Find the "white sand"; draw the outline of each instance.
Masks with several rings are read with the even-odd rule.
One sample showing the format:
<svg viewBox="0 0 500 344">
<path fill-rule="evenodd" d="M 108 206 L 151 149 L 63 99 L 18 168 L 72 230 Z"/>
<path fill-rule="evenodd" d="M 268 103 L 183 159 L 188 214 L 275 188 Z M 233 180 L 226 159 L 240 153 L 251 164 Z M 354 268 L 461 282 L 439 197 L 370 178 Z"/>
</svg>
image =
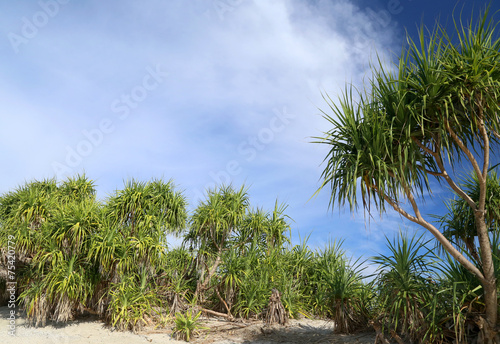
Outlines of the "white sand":
<svg viewBox="0 0 500 344">
<path fill-rule="evenodd" d="M 121 332 L 112 330 L 105 326 L 102 321 L 83 319 L 63 324 L 51 323 L 44 327 L 35 328 L 28 326 L 24 317 L 16 315 L 14 336 L 9 334 L 9 308 L 0 306 L 0 343 L 5 344 L 15 343 L 30 344 L 81 344 L 85 343 L 110 344 L 183 343 L 187 342 L 174 340 L 171 336 L 171 329 L 156 330 L 152 329 L 136 334 L 129 332 Z M 223 344 L 246 343 L 262 344 L 279 343 L 315 343 L 320 344 L 327 343 L 350 344 L 373 344 L 375 336 L 373 333 L 364 333 L 349 336 L 343 335 L 334 335 L 332 322 L 306 319 L 296 320 L 290 320 L 290 324 L 285 327 L 279 327 L 270 333 L 262 333 L 262 321 L 248 322 L 244 324 L 219 321 L 212 319 L 204 321 L 204 326 L 208 326 L 210 330 L 206 331 L 192 342 L 205 344 L 214 343 Z"/>
<path fill-rule="evenodd" d="M 28 326 L 24 317 L 17 317 L 15 321 L 15 336 L 9 335 L 9 309 L 6 307 L 0 307 L 0 342 L 3 344 L 18 343 L 29 344 L 72 344 L 95 343 L 117 344 L 160 343 L 186 343 L 172 339 L 169 333 L 161 334 L 148 334 L 144 335 L 125 332 L 113 331 L 105 327 L 103 323 L 99 321 L 86 321 L 82 320 L 71 322 L 66 325 L 56 324 L 51 324 L 44 327 L 35 328 Z"/>
</svg>

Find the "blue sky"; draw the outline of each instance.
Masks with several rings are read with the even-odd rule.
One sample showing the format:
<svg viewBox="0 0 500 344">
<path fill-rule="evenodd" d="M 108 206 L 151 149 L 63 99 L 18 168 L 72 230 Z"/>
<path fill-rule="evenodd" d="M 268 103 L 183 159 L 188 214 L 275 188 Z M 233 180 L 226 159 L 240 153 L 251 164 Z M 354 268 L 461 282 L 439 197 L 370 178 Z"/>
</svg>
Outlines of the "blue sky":
<svg viewBox="0 0 500 344">
<path fill-rule="evenodd" d="M 456 1 L 428 1 L 394 0 L 372 1 L 322 0 L 310 1 L 288 0 L 188 0 L 108 1 L 43 0 L 26 2 L 5 2 L 0 5 L 1 59 L 0 95 L 2 103 L 0 134 L 0 153 L 3 163 L 0 192 L 6 192 L 27 180 L 57 176 L 61 179 L 83 171 L 98 184 L 99 196 L 103 197 L 121 187 L 125 179 L 147 180 L 158 177 L 171 178 L 186 195 L 192 210 L 208 188 L 220 183 L 247 184 L 253 205 L 271 210 L 276 199 L 289 205 L 287 212 L 292 219 L 294 242 L 310 233 L 309 245 L 322 246 L 328 239 L 343 238 L 345 248 L 355 256 L 370 256 L 385 249 L 384 235 L 392 236 L 400 226 L 411 225 L 392 212 L 381 218 L 376 215 L 368 227 L 362 213 L 351 214 L 348 209 L 328 210 L 328 190 L 311 199 L 318 186 L 326 147 L 310 142 L 330 128 L 318 110 L 328 108 L 320 94 L 325 92 L 335 99 L 347 81 L 359 86 L 369 74 L 369 64 L 377 52 L 388 59 L 401 51 L 406 28 L 412 35 L 421 21 L 431 26 L 437 17 L 449 24 Z M 423 213 L 443 211 L 442 200 L 449 195 L 436 184 L 434 196 L 424 207 Z M 474 1 L 475 8 L 483 6 L 487 1 Z M 469 2 L 463 10 L 467 16 L 472 6 Z M 466 2 L 459 1 L 458 10 Z"/>
</svg>

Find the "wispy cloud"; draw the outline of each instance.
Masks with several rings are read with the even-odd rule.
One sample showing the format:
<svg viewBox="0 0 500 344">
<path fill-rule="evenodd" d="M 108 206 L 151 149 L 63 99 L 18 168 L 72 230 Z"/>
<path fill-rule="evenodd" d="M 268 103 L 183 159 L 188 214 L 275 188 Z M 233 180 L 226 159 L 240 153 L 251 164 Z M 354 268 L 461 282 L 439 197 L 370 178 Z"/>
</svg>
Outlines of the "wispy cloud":
<svg viewBox="0 0 500 344">
<path fill-rule="evenodd" d="M 0 181 L 0 191 L 5 192 L 26 179 L 68 175 L 83 171 L 97 180 L 102 196 L 120 186 L 124 178 L 146 179 L 162 176 L 173 179 L 186 193 L 193 207 L 206 188 L 218 182 L 247 183 L 254 205 L 272 206 L 276 198 L 290 204 L 288 212 L 297 221 L 292 225 L 304 234 L 313 229 L 318 233 L 331 232 L 334 237 L 344 233 L 334 226 L 336 218 L 327 213 L 327 196 L 308 201 L 317 188 L 324 148 L 310 143 L 312 137 L 328 130 L 327 123 L 320 117 L 318 107 L 326 108 L 320 92 L 326 92 L 334 97 L 346 82 L 361 83 L 376 51 L 382 54 L 394 49 L 394 21 L 382 20 L 384 15 L 358 7 L 348 1 L 268 1 L 262 0 L 222 1 L 75 1 L 48 0 L 27 4 L 10 3 L 2 5 L 0 30 L 4 38 L 0 92 L 3 102 L 0 131 L 0 140 L 5 173 Z M 34 22 L 37 32 L 13 48 L 10 32 L 21 36 L 26 20 Z M 42 4 L 58 4 L 57 14 L 51 15 Z M 46 23 L 33 21 L 38 12 L 47 14 Z M 350 215 L 346 213 L 342 219 L 345 224 Z M 347 225 L 363 227 L 361 222 Z"/>
</svg>

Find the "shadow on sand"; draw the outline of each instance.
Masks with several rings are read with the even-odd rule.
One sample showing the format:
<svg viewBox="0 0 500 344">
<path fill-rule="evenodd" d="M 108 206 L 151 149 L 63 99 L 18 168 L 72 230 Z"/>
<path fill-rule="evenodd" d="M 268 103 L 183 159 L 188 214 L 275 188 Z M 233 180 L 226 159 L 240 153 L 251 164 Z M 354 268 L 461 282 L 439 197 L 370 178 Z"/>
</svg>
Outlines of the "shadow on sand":
<svg viewBox="0 0 500 344">
<path fill-rule="evenodd" d="M 310 343 L 315 344 L 338 343 L 346 344 L 361 343 L 373 343 L 374 333 L 370 332 L 361 333 L 350 335 L 346 335 L 334 334 L 331 328 L 327 328 L 311 326 L 309 325 L 299 324 L 296 326 L 290 327 L 274 326 L 270 328 L 262 327 L 259 333 L 255 333 L 247 337 L 242 343 L 249 344 L 287 343 Z"/>
</svg>

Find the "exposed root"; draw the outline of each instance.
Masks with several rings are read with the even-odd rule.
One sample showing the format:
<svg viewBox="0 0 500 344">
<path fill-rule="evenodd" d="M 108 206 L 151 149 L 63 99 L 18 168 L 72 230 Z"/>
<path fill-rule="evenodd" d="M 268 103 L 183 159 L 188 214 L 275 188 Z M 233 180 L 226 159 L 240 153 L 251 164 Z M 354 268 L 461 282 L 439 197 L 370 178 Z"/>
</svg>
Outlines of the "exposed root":
<svg viewBox="0 0 500 344">
<path fill-rule="evenodd" d="M 264 321 L 267 326 L 270 326 L 276 323 L 280 325 L 286 325 L 288 321 L 288 316 L 285 309 L 281 302 L 281 293 L 277 289 L 273 288 L 272 293 L 269 300 L 269 304 L 267 310 Z"/>
</svg>

